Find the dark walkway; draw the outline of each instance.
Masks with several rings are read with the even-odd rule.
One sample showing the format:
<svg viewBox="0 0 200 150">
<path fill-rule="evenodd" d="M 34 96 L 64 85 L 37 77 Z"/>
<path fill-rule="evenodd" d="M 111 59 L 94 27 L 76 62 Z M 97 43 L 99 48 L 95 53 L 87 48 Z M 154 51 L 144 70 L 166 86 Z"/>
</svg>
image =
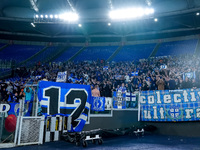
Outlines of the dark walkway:
<svg viewBox="0 0 200 150">
<path fill-rule="evenodd" d="M 75 144 L 71 144 L 63 141 L 57 142 L 46 143 L 43 145 L 37 146 L 39 145 L 30 146 L 18 147 L 14 148 L 10 148 L 10 150 L 77 150 L 81 149 L 94 150 L 98 149 L 105 150 L 156 150 L 200 150 L 200 138 L 191 138 L 166 136 L 162 136 L 148 135 L 148 136 L 137 138 L 133 136 L 125 136 L 113 138 L 104 138 L 104 142 L 103 145 L 99 145 L 90 143 L 89 144 L 87 148 L 83 148 L 82 146 L 78 147 L 75 146 Z"/>
</svg>

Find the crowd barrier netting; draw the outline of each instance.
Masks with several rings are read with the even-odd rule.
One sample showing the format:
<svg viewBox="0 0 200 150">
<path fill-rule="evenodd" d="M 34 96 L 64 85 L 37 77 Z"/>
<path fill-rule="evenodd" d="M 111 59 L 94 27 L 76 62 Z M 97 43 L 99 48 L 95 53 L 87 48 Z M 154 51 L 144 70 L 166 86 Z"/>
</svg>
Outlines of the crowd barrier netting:
<svg viewBox="0 0 200 150">
<path fill-rule="evenodd" d="M 34 88 L 31 102 L 30 102 L 28 106 L 27 103 L 25 100 L 25 98 L 20 99 L 19 102 L 19 103 L 14 102 L 6 103 L 0 103 L 0 148 L 7 147 L 11 147 L 19 144 L 18 141 L 20 140 L 19 136 L 20 134 L 24 136 L 21 137 L 27 137 L 23 134 L 25 133 L 29 134 L 29 124 L 31 128 L 31 125 L 26 122 L 30 122 L 26 120 L 29 118 L 30 119 L 37 116 L 37 106 L 36 91 Z M 31 134 L 35 132 L 37 130 L 33 130 Z M 39 127 L 35 124 L 34 125 L 35 127 Z M 26 138 L 30 140 L 32 139 L 30 138 Z M 23 144 L 23 141 L 20 142 Z M 31 121 L 32 123 L 35 121 Z M 21 131 L 20 129 L 21 127 Z"/>
</svg>

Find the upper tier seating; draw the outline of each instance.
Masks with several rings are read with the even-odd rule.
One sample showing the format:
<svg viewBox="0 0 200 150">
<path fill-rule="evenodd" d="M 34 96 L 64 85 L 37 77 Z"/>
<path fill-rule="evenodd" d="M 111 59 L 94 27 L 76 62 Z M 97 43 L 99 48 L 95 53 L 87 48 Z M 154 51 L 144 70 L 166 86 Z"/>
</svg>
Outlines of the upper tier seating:
<svg viewBox="0 0 200 150">
<path fill-rule="evenodd" d="M 100 46 L 96 47 L 87 47 L 76 57 L 74 61 L 83 61 L 87 60 L 92 61 L 99 59 L 100 60 L 102 59 L 107 60 L 113 53 L 118 47 L 119 46 Z"/>
<path fill-rule="evenodd" d="M 113 60 L 114 61 L 130 61 L 137 60 L 145 58 L 145 59 L 149 57 L 155 47 L 156 44 L 152 43 L 154 44 L 143 44 L 135 45 L 123 46 L 119 53 L 116 56 Z"/>
<path fill-rule="evenodd" d="M 195 39 L 190 40 L 177 41 L 169 42 L 165 42 L 161 44 L 156 54 L 156 56 L 166 56 L 173 55 L 190 54 L 194 54 L 196 46 L 197 46 L 197 41 L 199 40 Z"/>
<path fill-rule="evenodd" d="M 62 62 L 66 61 L 79 51 L 82 47 L 71 47 L 67 49 L 64 53 L 54 60 L 52 61 L 57 62 Z"/>
<path fill-rule="evenodd" d="M 59 48 L 55 46 L 51 46 L 53 47 L 49 47 L 44 51 L 32 59 L 31 60 L 29 63 L 36 63 L 40 61 L 42 62 L 44 60 L 49 57 L 51 57 L 49 56 L 54 54 L 54 52 Z"/>
<path fill-rule="evenodd" d="M 11 45 L 7 47 L 1 51 L 0 52 L 0 59 L 5 60 L 15 60 L 16 62 L 20 62 L 30 57 L 42 49 L 45 46 L 41 46 L 27 45 Z"/>
</svg>

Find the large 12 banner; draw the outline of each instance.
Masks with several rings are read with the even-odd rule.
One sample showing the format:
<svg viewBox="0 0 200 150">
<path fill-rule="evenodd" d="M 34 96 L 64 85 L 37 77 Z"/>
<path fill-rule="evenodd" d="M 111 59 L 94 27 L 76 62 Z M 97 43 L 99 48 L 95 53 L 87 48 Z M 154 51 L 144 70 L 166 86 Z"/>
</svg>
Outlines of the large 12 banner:
<svg viewBox="0 0 200 150">
<path fill-rule="evenodd" d="M 38 98 L 42 109 L 42 113 L 47 116 L 47 115 L 51 115 L 53 116 L 58 115 L 67 116 L 71 116 L 72 120 L 72 126 L 71 131 L 80 132 L 83 128 L 87 120 L 90 107 L 91 95 L 91 91 L 90 86 L 86 85 L 71 84 L 54 82 L 42 81 L 39 84 Z"/>
<path fill-rule="evenodd" d="M 200 89 L 185 89 L 183 90 L 177 90 L 169 91 L 171 90 L 159 91 L 145 91 L 141 92 L 140 99 L 140 120 L 143 121 L 195 121 L 200 120 Z"/>
</svg>

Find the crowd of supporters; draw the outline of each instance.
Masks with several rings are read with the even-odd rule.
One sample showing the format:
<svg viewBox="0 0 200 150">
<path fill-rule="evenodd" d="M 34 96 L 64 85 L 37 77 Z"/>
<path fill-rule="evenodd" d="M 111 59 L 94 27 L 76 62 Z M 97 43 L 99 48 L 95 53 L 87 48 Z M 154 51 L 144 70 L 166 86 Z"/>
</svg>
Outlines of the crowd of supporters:
<svg viewBox="0 0 200 150">
<path fill-rule="evenodd" d="M 26 89 L 26 85 L 35 83 L 36 84 L 41 80 L 52 81 L 56 81 L 57 73 L 60 72 L 67 71 L 67 83 L 81 84 L 90 85 L 92 89 L 99 90 L 100 94 L 93 92 L 99 96 L 108 97 L 112 97 L 112 92 L 119 90 L 123 92 L 128 92 L 152 90 L 172 90 L 179 89 L 196 88 L 200 88 L 200 58 L 196 56 L 190 55 L 186 55 L 182 56 L 172 56 L 156 58 L 151 58 L 151 59 L 129 62 L 106 62 L 102 60 L 92 61 L 86 61 L 77 63 L 71 62 L 64 62 L 44 64 L 39 63 L 30 69 L 23 68 L 23 74 L 19 74 L 20 68 L 17 69 L 17 73 L 13 73 L 14 76 L 18 76 L 20 78 L 18 80 L 11 82 L 0 80 L 0 88 L 1 92 L 0 97 L 1 101 L 8 101 L 9 98 L 12 101 L 17 101 L 27 93 Z"/>
</svg>

